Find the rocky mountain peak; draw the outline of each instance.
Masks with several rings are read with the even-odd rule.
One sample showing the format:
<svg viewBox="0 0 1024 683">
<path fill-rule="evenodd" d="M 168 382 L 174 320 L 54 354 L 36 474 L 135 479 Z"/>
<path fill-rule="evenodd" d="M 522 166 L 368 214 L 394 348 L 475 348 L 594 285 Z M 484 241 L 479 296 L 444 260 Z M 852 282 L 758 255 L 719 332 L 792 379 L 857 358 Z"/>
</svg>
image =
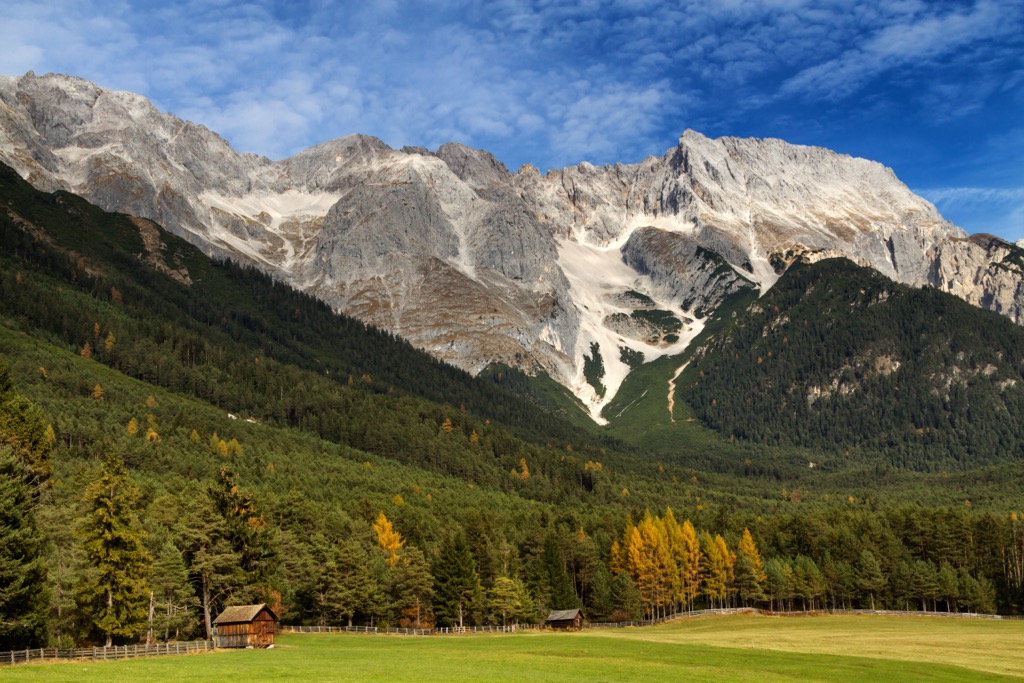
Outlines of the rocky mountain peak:
<svg viewBox="0 0 1024 683">
<path fill-rule="evenodd" d="M 450 142 L 432 152 L 415 146 L 396 150 L 376 138 L 359 134 L 325 142 L 278 162 L 236 151 L 210 130 L 160 111 L 139 95 L 110 91 L 74 77 L 30 74 L 17 78 L 0 77 L 0 159 L 42 190 L 70 189 L 104 208 L 152 220 L 212 253 L 255 264 L 347 313 L 398 333 L 441 358 L 475 372 L 495 361 L 549 374 L 569 388 L 597 418 L 635 364 L 682 352 L 728 295 L 745 290 L 767 291 L 791 262 L 843 256 L 907 284 L 933 286 L 1019 320 L 1024 319 L 1023 251 L 1000 240 L 974 239 L 942 218 L 934 206 L 912 193 L 882 164 L 776 139 L 710 138 L 686 129 L 675 147 L 639 163 L 596 166 L 585 162 L 542 175 L 529 166 L 512 175 L 491 153 Z"/>
</svg>

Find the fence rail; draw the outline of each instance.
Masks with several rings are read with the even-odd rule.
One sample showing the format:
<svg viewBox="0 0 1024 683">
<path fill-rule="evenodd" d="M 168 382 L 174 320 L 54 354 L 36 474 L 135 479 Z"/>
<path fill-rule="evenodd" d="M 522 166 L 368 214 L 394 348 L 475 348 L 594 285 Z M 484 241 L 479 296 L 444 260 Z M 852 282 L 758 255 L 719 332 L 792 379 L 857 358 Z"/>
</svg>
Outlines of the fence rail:
<svg viewBox="0 0 1024 683">
<path fill-rule="evenodd" d="M 130 645 L 103 647 L 60 649 L 28 649 L 0 652 L 0 666 L 46 660 L 112 660 L 141 657 L 160 656 L 215 651 L 215 642 L 210 640 L 165 643 L 149 645 Z M 735 614 L 757 614 L 766 616 L 797 617 L 839 614 L 882 615 L 974 619 L 1024 619 L 1020 616 L 995 615 L 971 613 L 879 610 L 845 610 L 775 611 L 747 607 L 697 610 L 681 612 L 650 620 L 619 622 L 584 622 L 583 629 L 602 629 L 652 626 L 682 619 Z M 502 633 L 545 630 L 545 626 L 534 624 L 514 624 L 503 626 L 487 626 L 436 628 L 431 629 L 385 628 L 366 626 L 317 626 L 281 625 L 277 632 L 292 633 L 351 633 L 414 636 L 437 636 L 461 634 Z"/>
<path fill-rule="evenodd" d="M 585 622 L 582 629 L 642 627 L 656 625 L 682 619 L 719 615 L 756 614 L 765 616 L 794 617 L 815 616 L 835 614 L 882 615 L 971 619 L 1024 619 L 1020 616 L 1013 616 L 951 612 L 907 611 L 854 609 L 848 610 L 778 611 L 750 607 L 695 610 L 676 613 L 654 619 L 620 622 Z M 507 626 L 491 626 L 439 628 L 430 629 L 386 628 L 363 626 L 310 626 L 284 625 L 279 627 L 279 632 L 302 633 L 354 633 L 384 635 L 429 636 L 482 633 L 505 633 L 544 630 L 545 625 L 529 624 L 516 624 Z"/>
<path fill-rule="evenodd" d="M 79 659 L 96 660 L 113 660 L 143 657 L 161 656 L 213 651 L 215 648 L 214 641 L 200 641 L 172 642 L 148 645 L 124 645 L 105 647 L 59 649 L 55 648 L 28 649 L 0 652 L 0 665 L 7 665 L 47 660 L 75 660 Z"/>
<path fill-rule="evenodd" d="M 305 633 L 354 633 L 388 635 L 411 635 L 420 636 L 483 633 L 508 633 L 527 630 L 539 630 L 544 627 L 534 624 L 516 624 L 503 626 L 450 627 L 426 629 L 400 628 L 385 628 L 366 626 L 322 626 L 284 625 L 279 627 L 278 632 Z"/>
</svg>

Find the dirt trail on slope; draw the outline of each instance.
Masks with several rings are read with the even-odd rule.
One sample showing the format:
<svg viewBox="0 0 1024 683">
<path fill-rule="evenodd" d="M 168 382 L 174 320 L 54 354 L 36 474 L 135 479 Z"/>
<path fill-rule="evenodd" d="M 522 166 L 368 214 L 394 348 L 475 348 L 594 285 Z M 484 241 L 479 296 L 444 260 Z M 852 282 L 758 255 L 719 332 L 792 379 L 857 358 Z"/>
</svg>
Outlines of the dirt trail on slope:
<svg viewBox="0 0 1024 683">
<path fill-rule="evenodd" d="M 679 367 L 668 383 L 668 396 L 667 405 L 671 423 L 675 423 L 676 421 L 674 417 L 674 395 L 676 387 L 676 381 L 680 375 L 689 363 L 689 360 Z"/>
</svg>

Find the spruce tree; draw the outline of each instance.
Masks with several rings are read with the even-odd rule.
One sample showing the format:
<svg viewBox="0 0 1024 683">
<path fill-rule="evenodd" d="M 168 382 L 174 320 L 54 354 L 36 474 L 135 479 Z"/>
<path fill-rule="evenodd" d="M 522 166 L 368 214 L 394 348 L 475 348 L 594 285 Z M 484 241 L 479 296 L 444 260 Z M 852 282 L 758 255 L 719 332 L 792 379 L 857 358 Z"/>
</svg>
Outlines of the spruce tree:
<svg viewBox="0 0 1024 683">
<path fill-rule="evenodd" d="M 6 365 L 0 359 L 0 650 L 45 645 L 48 634 L 47 621 L 50 595 L 45 559 L 46 541 L 37 524 L 34 510 L 49 476 L 51 465 L 51 445 L 44 422 L 35 406 L 15 393 Z"/>
<path fill-rule="evenodd" d="M 475 564 L 463 533 L 459 531 L 448 538 L 443 545 L 433 572 L 435 581 L 434 590 L 434 610 L 438 626 L 454 626 L 463 627 L 467 618 L 476 608 L 480 595 L 480 586 Z"/>
<path fill-rule="evenodd" d="M 79 602 L 92 623 L 104 636 L 106 646 L 112 645 L 114 637 L 125 640 L 135 638 L 146 629 L 150 596 L 148 580 L 151 568 L 151 558 L 142 545 L 144 534 L 137 516 L 138 490 L 131 481 L 120 458 L 113 454 L 107 454 L 99 478 L 87 487 L 83 498 L 86 514 L 82 520 L 80 532 L 86 561 L 92 571 L 87 572 L 79 591 Z"/>
<path fill-rule="evenodd" d="M 545 539 L 543 551 L 539 559 L 541 563 L 541 573 L 546 584 L 550 598 L 549 609 L 556 610 L 562 610 L 580 606 L 580 601 L 576 595 L 564 564 L 561 549 L 553 532 L 549 532 Z"/>
<path fill-rule="evenodd" d="M 33 510 L 31 490 L 22 475 L 24 469 L 9 448 L 0 448 L 0 650 L 9 650 L 46 645 L 49 596 L 45 558 L 45 539 L 36 525 Z"/>
<path fill-rule="evenodd" d="M 634 621 L 642 619 L 644 614 L 644 608 L 641 594 L 635 583 L 626 571 L 621 571 L 616 575 L 611 584 L 610 595 L 610 600 L 612 608 L 612 619 L 619 621 Z"/>
</svg>

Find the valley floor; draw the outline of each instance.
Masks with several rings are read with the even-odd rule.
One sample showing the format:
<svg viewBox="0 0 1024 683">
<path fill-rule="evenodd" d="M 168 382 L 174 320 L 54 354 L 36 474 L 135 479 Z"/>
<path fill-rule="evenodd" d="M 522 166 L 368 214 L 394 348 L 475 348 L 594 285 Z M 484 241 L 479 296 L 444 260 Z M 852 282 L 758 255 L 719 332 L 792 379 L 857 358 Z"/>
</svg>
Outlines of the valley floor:
<svg viewBox="0 0 1024 683">
<path fill-rule="evenodd" d="M 524 632 L 508 635 L 474 635 L 442 637 L 413 637 L 325 634 L 287 634 L 278 636 L 277 648 L 259 651 L 228 651 L 212 654 L 117 662 L 26 665 L 3 669 L 4 681 L 209 681 L 233 679 L 268 681 L 531 681 L 572 682 L 675 680 L 702 681 L 971 681 L 1020 680 L 1024 677 L 1024 621 L 1005 621 L 883 616 L 774 617 L 738 615 L 681 620 L 664 626 L 569 633 Z"/>
</svg>

